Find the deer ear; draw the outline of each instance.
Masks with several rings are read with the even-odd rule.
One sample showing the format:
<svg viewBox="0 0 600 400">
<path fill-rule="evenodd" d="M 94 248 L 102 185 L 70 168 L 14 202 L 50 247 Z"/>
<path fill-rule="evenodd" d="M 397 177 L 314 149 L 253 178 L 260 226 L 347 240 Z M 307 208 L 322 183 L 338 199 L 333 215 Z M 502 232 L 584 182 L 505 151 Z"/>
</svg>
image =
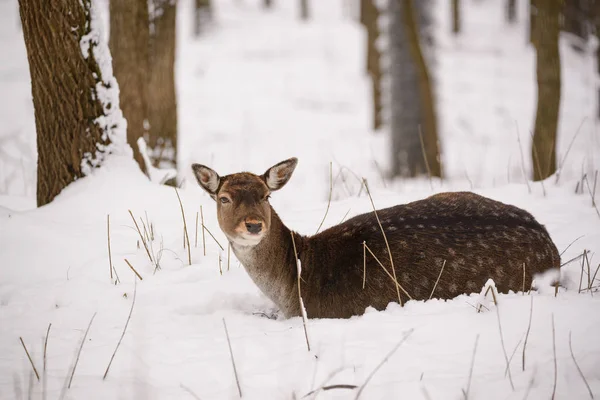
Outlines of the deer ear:
<svg viewBox="0 0 600 400">
<path fill-rule="evenodd" d="M 214 198 L 218 189 L 220 181 L 219 175 L 213 170 L 203 165 L 199 164 L 193 164 L 192 168 L 196 178 L 200 186 L 206 191 Z"/>
<path fill-rule="evenodd" d="M 291 158 L 281 162 L 268 169 L 263 175 L 262 177 L 269 189 L 273 191 L 278 190 L 284 186 L 288 181 L 291 177 L 292 174 L 295 169 L 298 162 L 297 158 Z"/>
</svg>

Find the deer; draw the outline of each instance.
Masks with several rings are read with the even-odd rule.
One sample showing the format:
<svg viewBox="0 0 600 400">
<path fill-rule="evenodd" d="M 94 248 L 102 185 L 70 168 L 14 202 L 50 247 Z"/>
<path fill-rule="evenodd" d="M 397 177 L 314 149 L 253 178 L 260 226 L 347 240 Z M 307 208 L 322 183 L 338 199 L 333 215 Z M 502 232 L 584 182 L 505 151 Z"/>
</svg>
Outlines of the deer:
<svg viewBox="0 0 600 400">
<path fill-rule="evenodd" d="M 491 277 L 499 293 L 531 289 L 535 275 L 553 269 L 560 271 L 560 255 L 547 230 L 528 211 L 470 192 L 445 192 L 412 202 L 358 215 L 312 236 L 305 236 L 291 230 L 284 224 L 269 202 L 271 193 L 281 189 L 290 179 L 298 163 L 297 158 L 290 158 L 273 166 L 261 175 L 243 172 L 220 176 L 213 170 L 201 164 L 192 164 L 192 170 L 199 184 L 216 202 L 218 224 L 228 240 L 235 255 L 256 285 L 279 309 L 286 319 L 302 315 L 302 302 L 308 318 L 347 318 L 363 314 L 368 307 L 383 311 L 391 302 L 402 304 L 409 300 L 428 300 L 433 294 L 440 299 L 452 299 L 462 294 L 478 292 Z M 301 301 L 296 285 L 300 285 Z"/>
</svg>

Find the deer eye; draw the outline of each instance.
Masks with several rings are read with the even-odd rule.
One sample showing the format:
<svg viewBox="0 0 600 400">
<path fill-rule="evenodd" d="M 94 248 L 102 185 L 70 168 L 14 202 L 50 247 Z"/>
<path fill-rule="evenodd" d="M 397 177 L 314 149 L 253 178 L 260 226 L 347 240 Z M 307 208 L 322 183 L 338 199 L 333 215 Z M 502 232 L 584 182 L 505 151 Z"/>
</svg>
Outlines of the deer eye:
<svg viewBox="0 0 600 400">
<path fill-rule="evenodd" d="M 230 200 L 226 197 L 222 196 L 224 197 L 220 197 L 219 200 L 221 203 L 222 204 L 230 203 Z"/>
</svg>

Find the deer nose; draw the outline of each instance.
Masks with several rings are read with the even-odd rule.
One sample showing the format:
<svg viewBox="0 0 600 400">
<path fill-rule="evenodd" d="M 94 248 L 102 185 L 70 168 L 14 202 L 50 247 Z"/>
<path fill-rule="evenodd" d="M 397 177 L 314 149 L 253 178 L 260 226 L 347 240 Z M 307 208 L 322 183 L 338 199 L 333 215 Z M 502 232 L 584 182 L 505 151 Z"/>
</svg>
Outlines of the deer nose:
<svg viewBox="0 0 600 400">
<path fill-rule="evenodd" d="M 262 223 L 260 222 L 246 222 L 245 225 L 248 232 L 252 234 L 259 234 L 262 228 Z"/>
</svg>

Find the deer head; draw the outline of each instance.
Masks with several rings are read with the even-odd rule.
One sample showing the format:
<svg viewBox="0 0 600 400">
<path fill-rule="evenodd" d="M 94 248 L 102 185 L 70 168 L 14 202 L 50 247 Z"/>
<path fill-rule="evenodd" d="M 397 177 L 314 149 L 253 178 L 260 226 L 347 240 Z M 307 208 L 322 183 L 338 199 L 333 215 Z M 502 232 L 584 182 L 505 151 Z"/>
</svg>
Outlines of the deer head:
<svg viewBox="0 0 600 400">
<path fill-rule="evenodd" d="M 297 158 L 291 158 L 275 165 L 259 176 L 248 172 L 237 173 L 221 177 L 212 169 L 200 164 L 193 164 L 192 168 L 199 184 L 217 202 L 217 217 L 221 229 L 232 243 L 242 246 L 256 246 L 268 234 L 271 224 L 271 207 L 269 203 L 269 199 L 271 192 L 281 189 L 289 180 L 297 164 Z"/>
</svg>

